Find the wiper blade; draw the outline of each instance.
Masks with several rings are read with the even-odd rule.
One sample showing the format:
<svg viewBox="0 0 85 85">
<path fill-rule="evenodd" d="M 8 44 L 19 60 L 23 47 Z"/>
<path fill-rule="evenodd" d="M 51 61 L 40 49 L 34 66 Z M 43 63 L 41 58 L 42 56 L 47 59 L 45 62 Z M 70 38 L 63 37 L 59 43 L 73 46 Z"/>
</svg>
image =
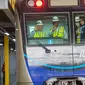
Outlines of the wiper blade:
<svg viewBox="0 0 85 85">
<path fill-rule="evenodd" d="M 42 47 L 45 51 L 46 53 L 50 53 L 51 51 L 51 50 L 47 48 L 38 40 L 32 37 L 32 39 L 36 40 L 39 44 L 38 45 Z"/>
<path fill-rule="evenodd" d="M 46 53 L 50 53 L 51 51 L 51 50 L 44 46 L 40 41 L 36 40 L 39 44 L 37 45 L 41 46 L 42 46 L 42 47 L 45 51 Z"/>
</svg>

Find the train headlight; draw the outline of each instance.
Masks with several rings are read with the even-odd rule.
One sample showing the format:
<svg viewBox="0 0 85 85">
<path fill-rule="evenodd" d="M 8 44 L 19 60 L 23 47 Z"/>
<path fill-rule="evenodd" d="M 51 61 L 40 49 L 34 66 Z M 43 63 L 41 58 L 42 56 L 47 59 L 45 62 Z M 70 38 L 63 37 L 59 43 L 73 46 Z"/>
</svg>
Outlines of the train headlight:
<svg viewBox="0 0 85 85">
<path fill-rule="evenodd" d="M 34 4 L 34 0 L 29 0 L 28 2 L 28 6 L 33 7 L 34 7 L 35 3 Z"/>
<path fill-rule="evenodd" d="M 36 2 L 36 6 L 39 7 L 41 7 L 43 4 L 42 0 L 37 0 Z"/>
</svg>

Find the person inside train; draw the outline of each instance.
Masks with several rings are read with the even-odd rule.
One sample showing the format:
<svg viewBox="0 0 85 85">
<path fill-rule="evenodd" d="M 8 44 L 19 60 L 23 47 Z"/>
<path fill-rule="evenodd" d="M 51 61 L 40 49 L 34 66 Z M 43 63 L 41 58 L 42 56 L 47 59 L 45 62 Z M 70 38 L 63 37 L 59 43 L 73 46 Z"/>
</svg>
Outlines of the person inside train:
<svg viewBox="0 0 85 85">
<path fill-rule="evenodd" d="M 53 26 L 50 30 L 49 36 L 53 37 L 57 37 L 55 38 L 59 37 L 57 38 L 67 39 L 67 37 L 68 37 L 65 29 L 64 26 L 60 26 L 59 24 L 60 22 L 59 21 L 59 17 L 58 16 L 54 16 L 52 20 L 52 22 Z"/>
<path fill-rule="evenodd" d="M 74 32 L 76 32 L 75 39 L 77 44 L 81 43 L 80 42 L 81 37 L 80 26 L 80 18 L 81 17 L 77 16 L 75 18 L 75 27 L 76 31 Z"/>
<path fill-rule="evenodd" d="M 84 41 L 85 41 L 85 22 L 83 18 L 81 18 L 80 21 L 80 25 L 81 37 L 81 42 Z"/>
<path fill-rule="evenodd" d="M 75 35 L 76 39 L 76 40 L 78 44 L 84 41 L 85 39 L 85 23 L 84 19 L 83 19 L 78 16 L 76 17 L 75 18 L 76 30 L 76 37 Z"/>
<path fill-rule="evenodd" d="M 43 22 L 40 20 L 38 20 L 34 29 L 31 33 L 31 37 L 36 38 L 42 38 L 46 36 L 44 31 L 43 30 Z"/>
</svg>

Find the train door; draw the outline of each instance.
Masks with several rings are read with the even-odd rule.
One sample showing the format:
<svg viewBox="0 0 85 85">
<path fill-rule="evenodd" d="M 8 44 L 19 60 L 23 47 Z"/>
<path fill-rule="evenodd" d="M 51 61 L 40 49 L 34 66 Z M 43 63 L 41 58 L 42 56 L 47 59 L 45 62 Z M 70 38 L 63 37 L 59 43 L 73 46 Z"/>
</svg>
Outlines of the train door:
<svg viewBox="0 0 85 85">
<path fill-rule="evenodd" d="M 74 65 L 74 75 L 77 76 L 81 76 L 82 77 L 83 76 L 84 78 L 85 74 L 85 67 L 84 69 L 85 65 L 85 12 L 73 12 L 73 28 L 74 32 L 73 33 L 73 51 Z"/>
</svg>

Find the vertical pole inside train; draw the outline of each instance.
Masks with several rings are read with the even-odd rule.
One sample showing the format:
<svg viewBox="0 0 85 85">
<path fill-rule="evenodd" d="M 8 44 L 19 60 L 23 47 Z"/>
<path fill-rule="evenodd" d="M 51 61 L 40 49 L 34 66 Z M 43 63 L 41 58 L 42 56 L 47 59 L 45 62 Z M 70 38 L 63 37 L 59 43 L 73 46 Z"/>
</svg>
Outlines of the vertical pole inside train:
<svg viewBox="0 0 85 85">
<path fill-rule="evenodd" d="M 5 67 L 5 85 L 9 85 L 9 41 L 8 36 L 4 35 L 4 55 Z"/>
</svg>

